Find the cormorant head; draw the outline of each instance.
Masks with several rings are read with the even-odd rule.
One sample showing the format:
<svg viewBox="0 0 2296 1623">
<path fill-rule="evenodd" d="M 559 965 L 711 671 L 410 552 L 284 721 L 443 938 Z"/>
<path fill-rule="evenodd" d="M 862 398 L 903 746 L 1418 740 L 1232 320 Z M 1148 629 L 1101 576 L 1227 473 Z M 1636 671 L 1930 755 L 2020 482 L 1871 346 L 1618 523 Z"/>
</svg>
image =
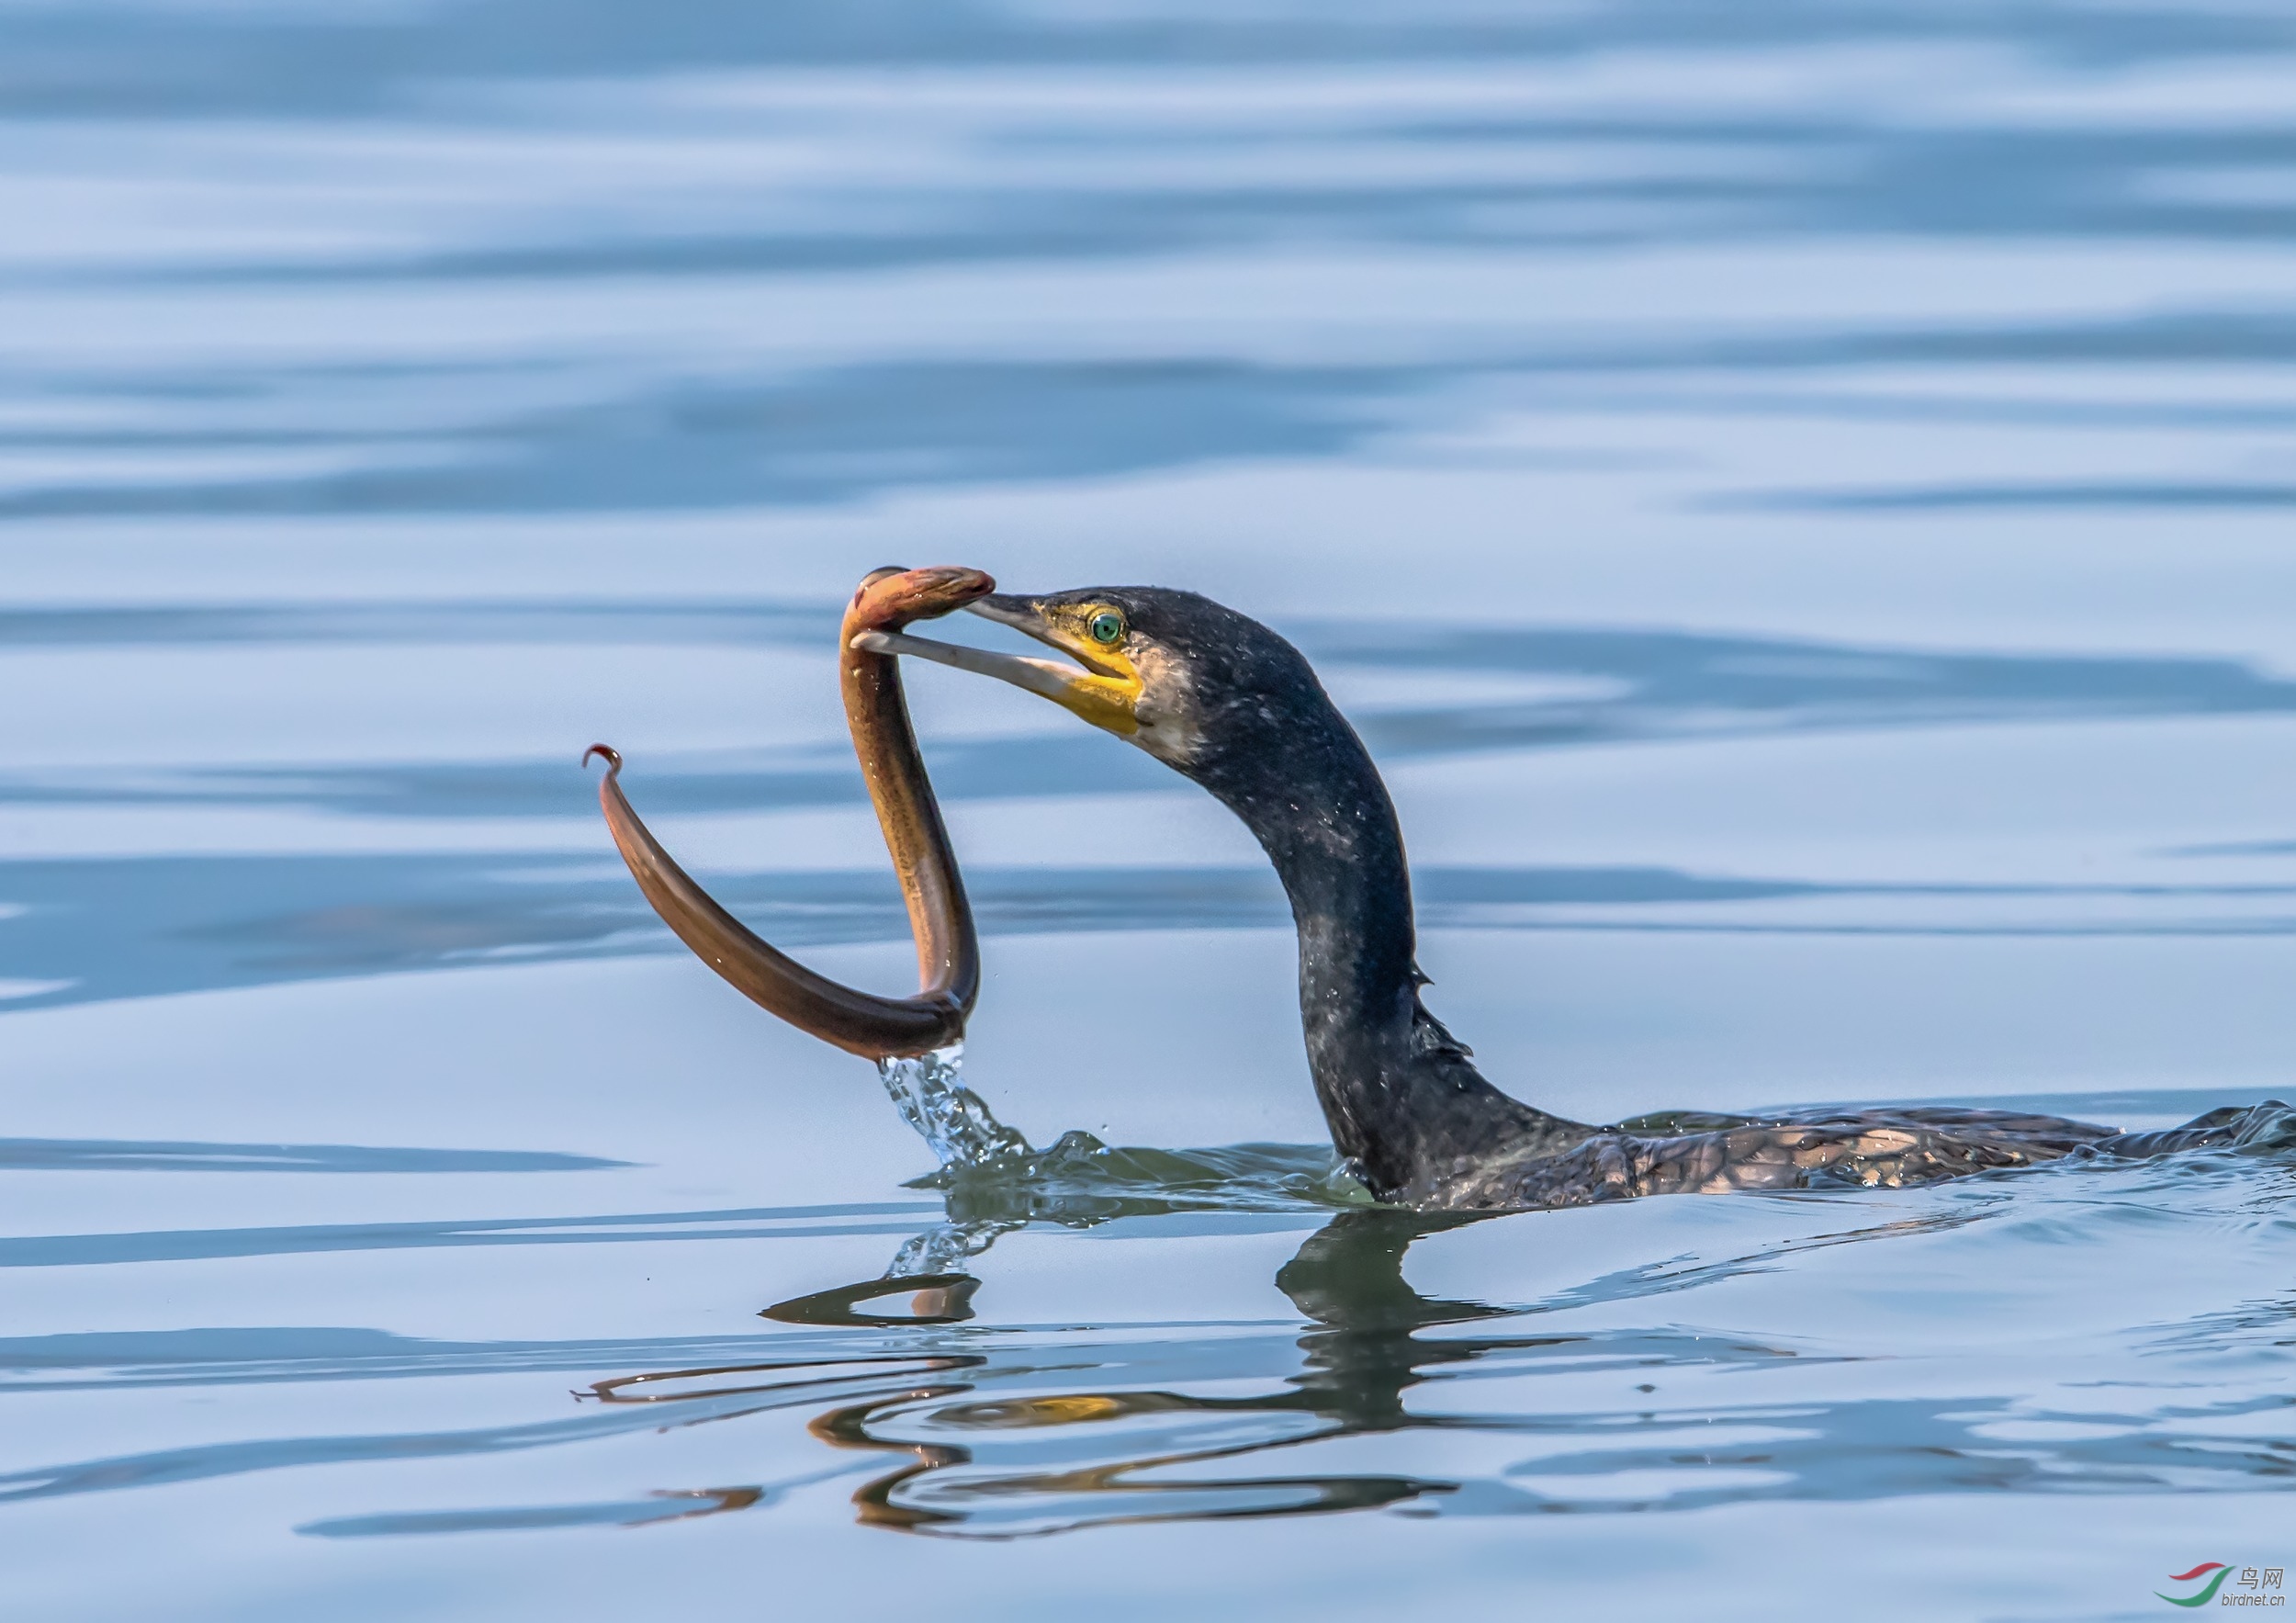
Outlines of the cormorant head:
<svg viewBox="0 0 2296 1623">
<path fill-rule="evenodd" d="M 1290 644 L 1265 626 L 1197 593 L 1152 586 L 1079 589 L 1041 596 L 992 593 L 963 605 L 971 612 L 1016 629 L 1065 656 L 1064 662 L 944 644 L 904 634 L 865 634 L 872 651 L 912 655 L 1001 679 L 1043 696 L 1199 780 L 1218 759 L 1239 750 L 1263 750 L 1304 704 L 1329 705 L 1307 661 Z"/>
</svg>

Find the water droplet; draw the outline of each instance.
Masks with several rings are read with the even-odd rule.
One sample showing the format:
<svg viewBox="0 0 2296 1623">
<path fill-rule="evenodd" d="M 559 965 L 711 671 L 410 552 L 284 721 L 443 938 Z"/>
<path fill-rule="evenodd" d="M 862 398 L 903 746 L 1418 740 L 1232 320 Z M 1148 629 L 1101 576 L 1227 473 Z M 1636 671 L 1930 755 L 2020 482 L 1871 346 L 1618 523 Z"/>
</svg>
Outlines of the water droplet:
<svg viewBox="0 0 2296 1623">
<path fill-rule="evenodd" d="M 972 1168 L 1027 1161 L 1035 1152 L 1023 1135 L 999 1122 L 983 1099 L 960 1083 L 962 1050 L 961 1043 L 920 1055 L 888 1058 L 879 1062 L 880 1074 L 888 1094 L 901 1116 L 930 1145 L 944 1169 Z"/>
</svg>

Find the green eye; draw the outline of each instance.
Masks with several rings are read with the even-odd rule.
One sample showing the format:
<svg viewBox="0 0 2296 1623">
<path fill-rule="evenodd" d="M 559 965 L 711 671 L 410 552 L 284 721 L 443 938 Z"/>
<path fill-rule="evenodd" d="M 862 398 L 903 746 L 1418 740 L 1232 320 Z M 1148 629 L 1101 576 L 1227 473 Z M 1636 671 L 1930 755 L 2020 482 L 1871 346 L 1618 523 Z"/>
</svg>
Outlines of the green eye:
<svg viewBox="0 0 2296 1623">
<path fill-rule="evenodd" d="M 1097 614 L 1089 623 L 1088 631 L 1093 640 L 1103 646 L 1113 645 L 1122 637 L 1125 629 L 1123 618 L 1119 613 L 1109 610 Z"/>
</svg>

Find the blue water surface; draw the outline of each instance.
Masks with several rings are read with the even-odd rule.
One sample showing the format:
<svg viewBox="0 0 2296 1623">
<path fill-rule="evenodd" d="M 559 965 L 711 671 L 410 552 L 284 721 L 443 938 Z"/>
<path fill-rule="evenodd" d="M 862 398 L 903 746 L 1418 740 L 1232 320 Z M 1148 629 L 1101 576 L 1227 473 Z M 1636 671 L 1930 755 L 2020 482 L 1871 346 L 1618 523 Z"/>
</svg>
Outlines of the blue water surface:
<svg viewBox="0 0 2296 1623">
<path fill-rule="evenodd" d="M 2144 1127 L 2296 1087 L 2296 13 L 2245 4 L 1045 0 L 741 6 L 720 0 L 0 0 L 0 1523 L 8 1615 L 50 1619 L 1173 1617 L 2155 1617 L 2212 1560 L 2253 1595 L 2296 1553 L 2296 1163 L 2272 1152 L 2045 1169 L 1928 1189 L 1664 1200 L 1446 1226 L 1368 1208 L 1334 1179 L 1300 1052 L 1284 903 L 1247 835 L 1191 785 L 1028 696 L 939 669 L 911 674 L 918 723 L 990 940 L 964 1080 L 1040 1145 L 1079 1129 L 1120 1148 L 1020 1178 L 944 1179 L 861 1064 L 742 1004 L 655 923 L 613 852 L 578 757 L 604 738 L 662 836 L 760 930 L 839 975 L 905 989 L 913 956 L 830 675 L 838 607 L 873 565 L 963 562 L 1023 590 L 1137 580 L 1204 590 L 1294 637 L 1381 760 L 1416 859 L 1430 1002 L 1504 1087 L 1582 1120 L 1842 1099 L 2007 1102 Z"/>
</svg>

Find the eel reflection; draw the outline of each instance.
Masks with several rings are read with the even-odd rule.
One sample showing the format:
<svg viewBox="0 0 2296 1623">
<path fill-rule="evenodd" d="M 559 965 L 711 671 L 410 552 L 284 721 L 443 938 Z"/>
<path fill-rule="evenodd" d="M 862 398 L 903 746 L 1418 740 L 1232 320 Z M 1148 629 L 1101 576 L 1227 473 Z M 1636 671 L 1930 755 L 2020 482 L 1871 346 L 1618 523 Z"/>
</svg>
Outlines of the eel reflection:
<svg viewBox="0 0 2296 1623">
<path fill-rule="evenodd" d="M 1368 1209 L 1342 1212 L 1306 1242 L 1276 1280 L 1312 1327 L 1297 1340 L 1302 1366 L 1279 1392 L 1209 1398 L 1159 1390 L 1062 1392 L 966 1402 L 965 1367 L 982 1358 L 918 1358 L 919 1386 L 832 1407 L 809 1422 L 808 1431 L 834 1448 L 900 1454 L 906 1462 L 855 1490 L 851 1501 L 862 1524 L 899 1530 L 995 1538 L 1123 1523 L 1242 1518 L 1371 1508 L 1457 1489 L 1450 1482 L 1375 1473 L 1237 1476 L 1221 1466 L 1266 1450 L 1450 1423 L 1409 1413 L 1403 1395 L 1441 1366 L 1471 1361 L 1497 1349 L 1538 1347 L 1572 1336 L 1419 1340 L 1418 1330 L 1506 1314 L 1509 1309 L 1421 1297 L 1402 1278 L 1402 1257 L 1415 1238 L 1476 1218 Z M 968 1316 L 969 1276 L 883 1278 L 778 1304 L 766 1314 L 787 1323 L 879 1327 L 901 1322 L 932 1325 Z M 609 1402 L 668 1402 L 752 1390 L 788 1393 L 798 1365 L 678 1371 L 605 1381 L 585 1394 Z M 1116 1427 L 1041 1449 L 1045 1463 L 1015 1470 L 975 1458 L 995 1441 L 1072 1427 Z M 861 1302 L 919 1287 L 917 1315 L 906 1319 L 859 1311 Z M 1118 1458 L 1077 1464 L 1078 1454 L 1100 1452 L 1098 1439 L 1109 1439 Z M 1201 1426 L 1212 1434 L 1200 1447 L 1171 1435 Z M 941 1312 L 960 1280 L 964 1288 L 955 1313 Z M 901 1437 L 922 1420 L 934 1440 Z M 1219 1470 L 1207 1477 L 1180 1474 L 1203 1466 Z M 939 1440 L 950 1432 L 979 1442 Z"/>
</svg>

